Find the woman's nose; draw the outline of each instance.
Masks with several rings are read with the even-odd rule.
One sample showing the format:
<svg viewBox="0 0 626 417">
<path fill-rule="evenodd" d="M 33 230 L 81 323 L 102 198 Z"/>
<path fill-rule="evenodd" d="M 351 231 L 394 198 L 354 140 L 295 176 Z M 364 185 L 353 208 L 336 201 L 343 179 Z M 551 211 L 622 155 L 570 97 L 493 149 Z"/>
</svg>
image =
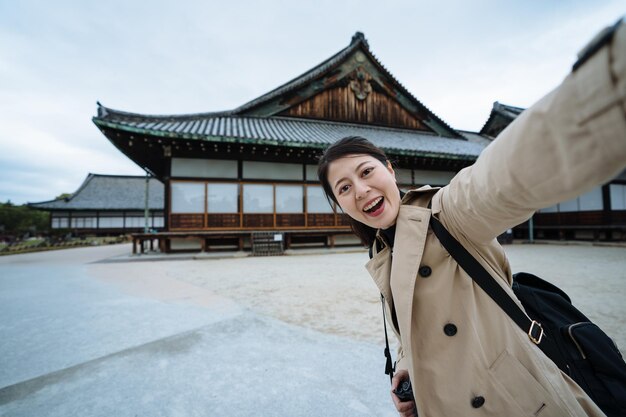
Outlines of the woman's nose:
<svg viewBox="0 0 626 417">
<path fill-rule="evenodd" d="M 357 200 L 360 200 L 366 197 L 367 193 L 370 191 L 370 187 L 364 182 L 358 182 L 354 184 L 355 189 L 355 193 Z"/>
</svg>

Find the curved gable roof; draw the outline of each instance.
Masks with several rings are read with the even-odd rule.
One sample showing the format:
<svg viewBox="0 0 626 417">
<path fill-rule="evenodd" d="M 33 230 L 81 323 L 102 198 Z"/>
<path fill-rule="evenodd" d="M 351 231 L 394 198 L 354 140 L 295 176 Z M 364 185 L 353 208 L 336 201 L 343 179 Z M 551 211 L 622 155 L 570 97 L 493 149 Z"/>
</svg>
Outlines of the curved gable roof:
<svg viewBox="0 0 626 417">
<path fill-rule="evenodd" d="M 27 204 L 33 208 L 49 210 L 145 210 L 145 177 L 139 176 L 123 176 L 94 174 L 90 173 L 76 191 L 69 197 L 43 202 L 31 203 Z M 149 210 L 164 210 L 164 185 L 155 178 L 149 178 Z"/>
<path fill-rule="evenodd" d="M 323 91 L 347 76 L 360 65 L 369 67 L 375 80 L 382 89 L 386 90 L 391 97 L 438 135 L 457 138 L 464 140 L 465 138 L 438 117 L 408 91 L 386 68 L 376 57 L 371 50 L 363 33 L 357 31 L 348 46 L 321 63 L 297 77 L 261 96 L 233 110 L 231 114 L 267 117 L 277 115 L 295 104 L 286 98 L 295 95 L 299 96 L 297 102 L 301 102 Z M 356 62 L 350 62 L 357 52 L 362 52 L 363 59 Z"/>
<path fill-rule="evenodd" d="M 491 112 L 488 119 L 478 134 L 489 136 L 493 138 L 497 137 L 504 129 L 525 110 L 522 108 L 503 104 L 496 101 L 493 105 Z"/>
</svg>

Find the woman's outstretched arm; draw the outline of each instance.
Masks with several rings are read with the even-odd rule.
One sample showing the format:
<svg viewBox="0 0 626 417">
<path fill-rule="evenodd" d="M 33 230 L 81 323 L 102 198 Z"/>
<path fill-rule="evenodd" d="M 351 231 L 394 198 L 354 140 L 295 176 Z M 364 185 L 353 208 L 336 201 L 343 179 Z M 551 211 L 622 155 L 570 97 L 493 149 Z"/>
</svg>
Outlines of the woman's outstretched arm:
<svg viewBox="0 0 626 417">
<path fill-rule="evenodd" d="M 470 240 L 487 243 L 507 229 L 526 220 L 537 210 L 574 197 L 613 178 L 626 167 L 626 24 L 622 21 L 608 41 L 598 44 L 590 57 L 568 75 L 561 85 L 525 111 L 484 150 L 474 165 L 461 171 L 433 201 L 434 213 L 442 211 L 442 219 L 452 231 L 456 230 Z"/>
</svg>

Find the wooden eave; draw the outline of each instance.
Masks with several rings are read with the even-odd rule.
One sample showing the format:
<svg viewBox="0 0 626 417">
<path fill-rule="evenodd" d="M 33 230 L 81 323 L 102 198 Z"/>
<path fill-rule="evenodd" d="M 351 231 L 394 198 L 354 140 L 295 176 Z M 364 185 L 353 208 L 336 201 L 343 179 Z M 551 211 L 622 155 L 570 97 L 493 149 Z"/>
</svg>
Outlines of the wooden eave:
<svg viewBox="0 0 626 417">
<path fill-rule="evenodd" d="M 156 130 L 144 129 L 104 120 L 94 117 L 93 121 L 114 146 L 138 165 L 155 177 L 164 180 L 169 176 L 169 162 L 171 157 L 192 158 L 225 159 L 235 160 L 239 159 L 280 162 L 288 156 L 289 162 L 295 163 L 316 164 L 319 158 L 328 144 L 318 143 L 286 142 L 264 139 L 246 139 L 224 136 L 186 135 L 174 134 Z M 475 161 L 475 156 L 398 149 L 383 148 L 389 156 L 403 167 L 420 167 L 446 170 L 450 169 L 457 170 L 470 165 Z"/>
</svg>

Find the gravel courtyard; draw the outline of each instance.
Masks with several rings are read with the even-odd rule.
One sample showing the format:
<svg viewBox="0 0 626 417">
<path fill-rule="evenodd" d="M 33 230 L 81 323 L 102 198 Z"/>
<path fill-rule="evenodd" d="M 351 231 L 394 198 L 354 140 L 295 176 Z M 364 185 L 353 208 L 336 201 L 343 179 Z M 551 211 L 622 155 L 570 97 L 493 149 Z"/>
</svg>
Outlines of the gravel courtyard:
<svg viewBox="0 0 626 417">
<path fill-rule="evenodd" d="M 299 256 L 234 258 L 191 262 L 187 261 L 157 262 L 125 264 L 100 264 L 92 266 L 94 275 L 105 281 L 114 283 L 138 295 L 153 294 L 165 288 L 166 282 L 183 282 L 206 289 L 216 296 L 231 300 L 264 315 L 269 315 L 282 321 L 330 333 L 379 344 L 384 342 L 382 331 L 380 298 L 376 287 L 362 265 L 368 260 L 365 250 L 351 253 Z M 626 248 L 579 245 L 517 244 L 505 246 L 513 272 L 523 271 L 533 273 L 561 287 L 571 298 L 574 304 L 613 338 L 622 351 L 626 353 Z M 164 284 L 153 286 L 155 280 Z M 127 275 L 134 278 L 128 281 Z"/>
<path fill-rule="evenodd" d="M 377 291 L 363 267 L 368 255 L 363 251 L 271 257 L 222 257 L 198 256 L 196 260 L 171 257 L 129 257 L 129 244 L 0 257 L 0 416 L 118 415 L 123 416 L 396 416 L 389 398 L 388 382 L 383 373 L 381 308 Z M 557 284 L 571 296 L 575 305 L 608 332 L 626 354 L 626 248 L 539 244 L 506 246 L 513 270 L 532 272 Z"/>
</svg>

